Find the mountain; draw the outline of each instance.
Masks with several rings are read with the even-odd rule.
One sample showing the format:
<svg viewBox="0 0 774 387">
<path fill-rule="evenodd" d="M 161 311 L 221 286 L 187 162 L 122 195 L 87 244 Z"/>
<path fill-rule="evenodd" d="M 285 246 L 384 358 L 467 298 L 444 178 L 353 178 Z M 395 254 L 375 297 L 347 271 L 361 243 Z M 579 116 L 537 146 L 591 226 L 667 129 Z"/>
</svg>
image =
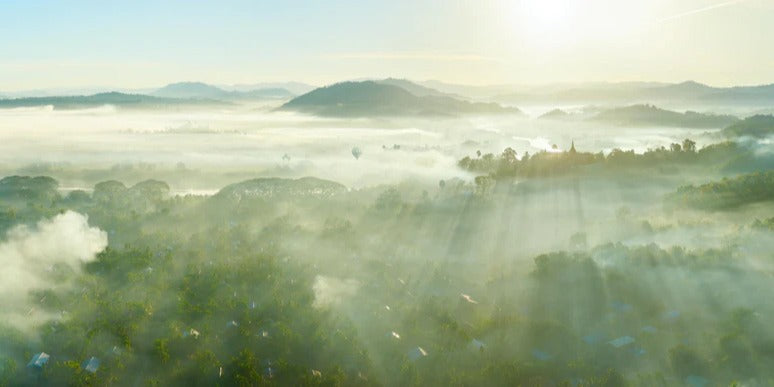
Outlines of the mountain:
<svg viewBox="0 0 774 387">
<path fill-rule="evenodd" d="M 16 98 L 0 100 L 0 108 L 38 107 L 39 106 L 52 106 L 56 109 L 73 109 L 97 107 L 107 105 L 112 105 L 124 108 L 158 108 L 189 105 L 202 106 L 211 106 L 228 105 L 224 102 L 208 99 L 187 99 L 167 98 L 157 97 L 139 94 L 128 94 L 116 92 L 110 92 L 84 96 L 65 96 Z"/>
<path fill-rule="evenodd" d="M 228 91 L 215 86 L 199 82 L 180 82 L 167 85 L 153 92 L 152 95 L 160 97 L 175 98 L 209 99 L 222 100 L 249 99 L 288 99 L 294 96 L 290 91 L 282 88 L 265 88 L 241 91 Z"/>
<path fill-rule="evenodd" d="M 774 135 L 774 116 L 770 115 L 755 115 L 733 124 L 723 130 L 723 134 L 729 137 L 739 137 L 746 136 L 762 138 Z"/>
<path fill-rule="evenodd" d="M 222 99 L 228 97 L 229 93 L 217 87 L 199 82 L 180 82 L 167 85 L 153 92 L 152 95 L 160 97 L 173 98 L 201 98 Z"/>
<path fill-rule="evenodd" d="M 774 85 L 754 86 L 742 86 L 726 88 L 712 87 L 692 80 L 676 84 L 644 82 L 602 83 L 522 88 L 517 91 L 513 91 L 495 96 L 493 100 L 512 103 L 645 103 L 655 102 L 706 103 L 741 104 L 745 103 L 766 104 L 774 103 Z"/>
<path fill-rule="evenodd" d="M 30 89 L 17 91 L 2 91 L 3 95 L 8 99 L 21 98 L 44 97 L 75 96 L 81 96 L 90 95 L 113 92 L 118 92 L 128 94 L 142 94 L 146 95 L 155 89 L 133 89 L 117 87 L 99 86 L 89 86 L 87 87 L 53 88 Z"/>
<path fill-rule="evenodd" d="M 296 94 L 292 93 L 288 90 L 283 88 L 261 88 L 248 91 L 240 92 L 231 92 L 234 93 L 238 93 L 239 98 L 254 99 L 288 99 L 292 98 L 296 96 Z"/>
<path fill-rule="evenodd" d="M 418 82 L 420 85 L 437 90 L 444 93 L 455 95 L 461 95 L 473 98 L 484 98 L 511 93 L 518 88 L 512 85 L 489 85 L 481 86 L 471 85 L 455 84 L 434 80 L 427 80 L 429 81 Z"/>
<path fill-rule="evenodd" d="M 515 108 L 508 108 L 492 103 L 474 103 L 445 96 L 426 95 L 418 96 L 398 86 L 371 81 L 344 82 L 316 89 L 306 94 L 295 98 L 282 106 L 280 110 L 296 111 L 323 116 L 354 117 L 381 116 L 436 115 L 481 114 L 499 114 L 503 113 L 520 114 L 519 110 Z"/>
<path fill-rule="evenodd" d="M 466 98 L 455 94 L 445 93 L 432 88 L 423 86 L 405 79 L 387 78 L 387 79 L 374 81 L 380 84 L 391 85 L 399 87 L 419 97 L 430 96 L 436 96 L 451 97 L 459 99 L 464 99 Z"/>
<path fill-rule="evenodd" d="M 769 104 L 774 103 L 774 84 L 769 85 L 755 86 L 742 86 L 727 88 L 716 88 L 700 97 L 701 101 L 716 102 L 745 103 L 758 103 Z"/>
<path fill-rule="evenodd" d="M 654 97 L 688 98 L 694 98 L 713 93 L 719 89 L 704 84 L 693 81 L 686 81 L 678 84 L 668 84 L 663 86 L 650 88 L 646 90 L 654 95 Z"/>
<path fill-rule="evenodd" d="M 284 89 L 295 95 L 299 95 L 304 94 L 315 89 L 317 86 L 299 82 L 262 82 L 264 83 L 227 85 L 221 85 L 220 88 L 227 91 L 238 91 L 243 92 L 262 89 Z"/>
<path fill-rule="evenodd" d="M 590 119 L 599 122 L 603 122 L 616 125 L 637 126 L 664 126 L 694 128 L 721 128 L 735 123 L 740 120 L 735 116 L 725 115 L 706 114 L 690 111 L 683 113 L 662 109 L 652 105 L 634 105 L 625 107 L 615 108 L 603 111 Z"/>
<path fill-rule="evenodd" d="M 543 120 L 564 120 L 570 118 L 571 114 L 563 110 L 559 109 L 554 109 L 539 116 L 538 119 Z"/>
<path fill-rule="evenodd" d="M 544 93 L 539 89 L 534 89 L 530 92 L 513 94 L 503 97 L 507 99 L 513 98 L 517 100 L 534 98 L 540 100 L 566 103 L 585 102 L 616 102 L 625 101 L 640 102 L 653 101 L 694 98 L 711 90 L 708 86 L 691 81 L 678 84 L 668 84 L 644 82 L 603 83 L 558 87 L 554 87 Z"/>
</svg>

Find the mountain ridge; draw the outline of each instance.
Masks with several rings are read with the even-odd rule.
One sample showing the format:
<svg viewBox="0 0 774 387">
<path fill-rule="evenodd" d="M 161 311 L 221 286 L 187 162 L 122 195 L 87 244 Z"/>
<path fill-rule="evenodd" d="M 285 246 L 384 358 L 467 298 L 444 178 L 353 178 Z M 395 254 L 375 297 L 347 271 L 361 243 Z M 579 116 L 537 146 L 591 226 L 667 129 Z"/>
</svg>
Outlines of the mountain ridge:
<svg viewBox="0 0 774 387">
<path fill-rule="evenodd" d="M 638 104 L 627 106 L 614 108 L 605 110 L 590 118 L 591 121 L 602 122 L 617 125 L 644 126 L 646 125 L 684 127 L 689 128 L 723 128 L 733 124 L 739 122 L 739 118 L 731 115 L 720 115 L 687 111 L 683 113 L 660 108 L 654 105 L 646 104 Z"/>
<path fill-rule="evenodd" d="M 521 111 L 515 108 L 509 108 L 493 103 L 477 103 L 466 101 L 443 95 L 424 95 L 418 96 L 403 88 L 392 84 L 384 84 L 377 81 L 347 81 L 319 88 L 295 98 L 281 106 L 278 110 L 295 111 L 323 116 L 356 117 L 402 115 L 423 115 L 438 116 L 479 113 L 484 114 L 500 114 L 504 113 L 521 114 Z"/>
<path fill-rule="evenodd" d="M 208 99 L 186 99 L 170 98 L 151 96 L 143 94 L 132 94 L 116 92 L 106 92 L 89 95 L 65 96 L 39 97 L 29 97 L 6 99 L 0 100 L 0 108 L 16 108 L 29 107 L 52 106 L 56 109 L 72 109 L 96 107 L 107 105 L 112 105 L 122 107 L 136 107 L 147 108 L 190 105 L 200 106 L 205 105 L 229 105 L 229 103 L 221 101 Z"/>
<path fill-rule="evenodd" d="M 159 97 L 174 98 L 216 99 L 223 100 L 248 99 L 288 99 L 296 96 L 289 91 L 283 88 L 262 88 L 243 91 L 225 90 L 219 87 L 209 84 L 201 82 L 177 82 L 169 84 L 150 93 L 150 95 Z"/>
</svg>

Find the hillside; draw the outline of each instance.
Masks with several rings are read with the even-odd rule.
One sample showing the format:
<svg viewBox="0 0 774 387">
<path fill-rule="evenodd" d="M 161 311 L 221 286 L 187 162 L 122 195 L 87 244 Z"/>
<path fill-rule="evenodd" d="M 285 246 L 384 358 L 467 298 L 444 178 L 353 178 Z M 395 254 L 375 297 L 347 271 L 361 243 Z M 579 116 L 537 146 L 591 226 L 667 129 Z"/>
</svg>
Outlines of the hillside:
<svg viewBox="0 0 774 387">
<path fill-rule="evenodd" d="M 464 99 L 466 98 L 456 94 L 446 93 L 432 88 L 421 85 L 405 79 L 388 78 L 383 80 L 375 81 L 380 84 L 391 85 L 402 88 L 407 91 L 416 96 L 422 97 L 425 96 L 437 96 L 450 97 L 458 99 Z"/>
<path fill-rule="evenodd" d="M 430 95 L 418 96 L 400 87 L 371 81 L 345 82 L 319 88 L 296 98 L 283 105 L 280 110 L 295 111 L 324 116 L 354 117 L 404 115 L 447 115 L 470 114 L 500 114 L 504 113 L 519 114 L 519 110 L 515 108 L 506 108 L 494 103 L 475 103 L 459 100 L 451 97 Z"/>
<path fill-rule="evenodd" d="M 662 109 L 652 105 L 634 105 L 630 106 L 610 109 L 602 112 L 590 119 L 594 121 L 607 123 L 617 125 L 640 126 L 665 126 L 695 128 L 722 128 L 737 122 L 739 118 L 728 115 L 722 115 L 708 114 L 689 111 L 683 113 Z"/>
<path fill-rule="evenodd" d="M 176 106 L 193 105 L 197 106 L 212 105 L 226 105 L 227 103 L 210 99 L 190 99 L 166 98 L 137 94 L 128 94 L 116 92 L 110 92 L 84 96 L 67 96 L 17 98 L 0 100 L 0 108 L 12 108 L 46 106 L 52 106 L 56 109 L 73 109 L 99 107 L 105 105 L 111 105 L 124 108 L 158 108 Z"/>
<path fill-rule="evenodd" d="M 750 204 L 774 200 L 774 196 L 770 193 L 774 192 L 774 171 L 751 173 L 704 184 L 699 186 L 690 185 L 681 187 L 666 197 L 668 201 L 674 204 L 705 210 L 728 209 Z"/>
<path fill-rule="evenodd" d="M 728 137 L 737 137 L 748 136 L 761 138 L 770 136 L 774 134 L 774 116 L 770 115 L 755 115 L 738 122 L 724 129 L 722 133 Z"/>
<path fill-rule="evenodd" d="M 153 92 L 152 95 L 160 97 L 175 98 L 209 99 L 220 100 L 251 99 L 288 99 L 294 96 L 291 92 L 283 88 L 263 88 L 241 91 L 228 91 L 215 86 L 199 82 L 180 82 L 168 85 Z"/>
<path fill-rule="evenodd" d="M 553 103 L 634 103 L 657 102 L 704 103 L 714 103 L 735 104 L 746 103 L 765 104 L 774 102 L 774 85 L 727 87 L 729 88 L 714 87 L 693 81 L 672 84 L 666 83 L 638 82 L 608 83 L 535 87 L 518 90 L 514 90 L 496 95 L 493 100 L 517 103 L 530 102 Z"/>
<path fill-rule="evenodd" d="M 295 179 L 273 178 L 259 178 L 245 181 L 229 185 L 221 189 L 213 198 L 216 199 L 227 199 L 235 201 L 239 201 L 249 199 L 284 199 L 297 198 L 328 197 L 337 194 L 343 193 L 347 191 L 346 187 L 336 182 L 310 177 Z"/>
<path fill-rule="evenodd" d="M 701 95 L 699 99 L 703 102 L 720 102 L 736 104 L 739 103 L 769 104 L 774 103 L 774 83 L 769 85 L 751 86 L 741 86 L 726 88 L 716 88 L 709 92 Z"/>
<path fill-rule="evenodd" d="M 543 120 L 564 120 L 570 118 L 571 114 L 561 109 L 557 108 L 547 112 L 539 116 L 538 119 Z"/>
</svg>

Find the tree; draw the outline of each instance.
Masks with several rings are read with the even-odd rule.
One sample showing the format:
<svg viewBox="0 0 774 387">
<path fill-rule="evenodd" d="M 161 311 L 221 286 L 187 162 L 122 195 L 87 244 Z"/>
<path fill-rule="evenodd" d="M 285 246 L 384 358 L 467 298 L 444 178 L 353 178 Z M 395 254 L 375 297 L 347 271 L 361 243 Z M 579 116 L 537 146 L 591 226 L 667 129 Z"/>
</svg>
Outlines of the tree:
<svg viewBox="0 0 774 387">
<path fill-rule="evenodd" d="M 494 185 L 494 179 L 488 176 L 477 176 L 474 180 L 476 187 L 477 193 L 482 194 L 488 193 Z"/>
<path fill-rule="evenodd" d="M 258 360 L 252 351 L 248 349 L 243 349 L 237 357 L 233 358 L 229 368 L 232 372 L 231 376 L 233 385 L 242 386 L 253 386 L 258 384 L 262 380 L 261 375 L 258 369 Z"/>
<path fill-rule="evenodd" d="M 399 191 L 396 188 L 392 187 L 385 191 L 380 194 L 377 198 L 375 204 L 376 209 L 381 210 L 394 210 L 398 208 L 402 205 L 402 199 Z"/>
<path fill-rule="evenodd" d="M 108 202 L 114 200 L 116 196 L 122 194 L 126 192 L 127 188 L 123 183 L 113 180 L 97 183 L 94 187 L 92 196 L 96 200 L 102 202 Z"/>
<path fill-rule="evenodd" d="M 508 147 L 503 151 L 502 158 L 505 162 L 509 164 L 513 164 L 516 162 L 517 158 L 517 152 L 510 147 Z"/>
<path fill-rule="evenodd" d="M 696 143 L 692 140 L 685 138 L 682 143 L 682 147 L 685 152 L 694 153 L 696 150 Z"/>
<path fill-rule="evenodd" d="M 154 341 L 154 352 L 158 357 L 161 363 L 166 363 L 170 357 L 168 345 L 168 339 L 158 339 Z"/>
</svg>

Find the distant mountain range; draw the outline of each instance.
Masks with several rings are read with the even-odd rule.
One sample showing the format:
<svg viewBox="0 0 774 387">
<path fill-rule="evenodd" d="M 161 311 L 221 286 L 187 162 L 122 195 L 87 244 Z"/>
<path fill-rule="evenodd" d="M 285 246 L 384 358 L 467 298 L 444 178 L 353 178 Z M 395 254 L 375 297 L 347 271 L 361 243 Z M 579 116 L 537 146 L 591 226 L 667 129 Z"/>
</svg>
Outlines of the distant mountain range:
<svg viewBox="0 0 774 387">
<path fill-rule="evenodd" d="M 218 85 L 219 88 L 229 91 L 239 91 L 243 92 L 261 89 L 284 89 L 295 95 L 299 95 L 304 94 L 316 88 L 316 86 L 299 82 L 262 82 L 264 83 L 246 84 L 224 85 Z"/>
<path fill-rule="evenodd" d="M 513 85 L 487 85 L 483 86 L 471 85 L 455 84 L 434 80 L 425 81 L 415 82 L 423 86 L 437 90 L 444 93 L 455 95 L 462 95 L 471 98 L 487 98 L 499 95 L 505 95 L 513 92 L 520 88 Z"/>
<path fill-rule="evenodd" d="M 592 121 L 608 123 L 609 124 L 627 126 L 664 126 L 694 128 L 724 128 L 739 121 L 739 118 L 731 115 L 722 115 L 708 114 L 689 111 L 683 113 L 662 109 L 652 105 L 632 105 L 603 111 L 591 118 Z"/>
<path fill-rule="evenodd" d="M 753 103 L 762 105 L 774 103 L 774 84 L 758 86 L 742 86 L 725 88 L 719 87 L 714 87 L 692 81 L 677 84 L 638 82 L 612 83 L 600 83 L 596 84 L 532 87 L 500 94 L 491 98 L 496 101 L 512 103 L 629 103 L 646 102 L 650 103 L 667 101 L 672 102 L 706 104 L 710 103 L 736 105 Z"/>
<path fill-rule="evenodd" d="M 543 120 L 563 120 L 567 119 L 573 115 L 565 111 L 557 108 L 543 114 L 538 117 L 538 119 Z"/>
<path fill-rule="evenodd" d="M 56 88 L 29 90 L 10 92 L 0 90 L 0 99 L 43 97 L 78 96 L 101 94 L 111 92 L 117 92 L 127 94 L 137 94 L 173 98 L 227 99 L 289 99 L 313 90 L 315 86 L 297 82 L 279 82 L 248 84 L 224 85 L 215 85 L 199 82 L 177 82 L 158 88 L 149 88 L 135 89 L 108 87 Z"/>
<path fill-rule="evenodd" d="M 721 127 L 723 123 L 730 124 L 735 117 L 711 115 L 691 112 L 681 113 L 660 110 L 645 103 L 672 106 L 734 106 L 757 107 L 756 113 L 768 113 L 774 104 L 774 84 L 761 86 L 715 87 L 691 81 L 676 84 L 647 82 L 565 84 L 519 87 L 508 85 L 476 86 L 456 85 L 437 81 L 415 82 L 406 79 L 388 78 L 387 79 L 343 82 L 320 88 L 298 82 L 264 83 L 245 85 L 218 86 L 199 82 L 185 82 L 173 83 L 160 88 L 129 91 L 95 92 L 106 88 L 76 89 L 58 89 L 17 92 L 3 92 L 0 98 L 0 108 L 53 105 L 57 109 L 91 107 L 108 104 L 117 106 L 142 108 L 189 105 L 227 105 L 247 101 L 288 101 L 280 109 L 326 116 L 352 117 L 414 115 L 450 115 L 520 113 L 519 109 L 499 104 L 578 105 L 616 106 L 633 105 L 625 108 L 611 109 L 595 118 L 599 121 L 646 125 L 673 125 L 691 127 Z M 585 119 L 591 117 L 593 112 L 580 114 L 556 110 L 543 115 L 540 119 Z"/>
<path fill-rule="evenodd" d="M 282 106 L 280 110 L 296 111 L 315 115 L 345 117 L 441 115 L 480 114 L 520 114 L 519 109 L 504 107 L 495 103 L 474 103 L 449 96 L 436 90 L 431 89 L 403 80 L 389 79 L 381 81 L 344 82 L 316 89 L 308 93 L 293 99 Z"/>
<path fill-rule="evenodd" d="M 436 89 L 424 86 L 414 82 L 404 79 L 388 78 L 386 79 L 373 81 L 380 84 L 391 85 L 399 87 L 419 97 L 431 96 L 442 97 L 450 97 L 458 99 L 468 99 L 468 97 L 453 93 L 442 92 Z"/>
<path fill-rule="evenodd" d="M 115 92 L 109 92 L 83 96 L 28 97 L 24 98 L 0 99 L 0 108 L 11 108 L 52 106 L 56 109 L 76 109 L 97 107 L 107 105 L 111 105 L 123 108 L 166 108 L 186 105 L 209 106 L 229 105 L 223 101 L 208 99 L 189 99 L 157 97 L 139 94 L 130 94 Z"/>
<path fill-rule="evenodd" d="M 96 107 L 106 105 L 111 105 L 123 108 L 161 108 L 186 105 L 201 106 L 223 106 L 230 105 L 234 102 L 245 100 L 287 100 L 295 95 L 285 88 L 263 88 L 241 91 L 227 90 L 211 85 L 199 82 L 181 82 L 171 84 L 150 92 L 141 94 L 117 92 L 105 92 L 86 95 L 36 96 L 25 96 L 29 92 L 21 92 L 22 97 L 10 98 L 0 98 L 0 108 L 11 108 L 45 106 L 52 106 L 56 109 L 71 109 Z M 301 87 L 299 83 L 295 87 Z"/>
<path fill-rule="evenodd" d="M 185 98 L 202 99 L 225 100 L 252 99 L 288 99 L 296 96 L 288 90 L 283 88 L 264 88 L 242 91 L 228 91 L 215 86 L 199 82 L 181 82 L 167 85 L 151 93 L 154 96 L 170 98 Z"/>
</svg>

